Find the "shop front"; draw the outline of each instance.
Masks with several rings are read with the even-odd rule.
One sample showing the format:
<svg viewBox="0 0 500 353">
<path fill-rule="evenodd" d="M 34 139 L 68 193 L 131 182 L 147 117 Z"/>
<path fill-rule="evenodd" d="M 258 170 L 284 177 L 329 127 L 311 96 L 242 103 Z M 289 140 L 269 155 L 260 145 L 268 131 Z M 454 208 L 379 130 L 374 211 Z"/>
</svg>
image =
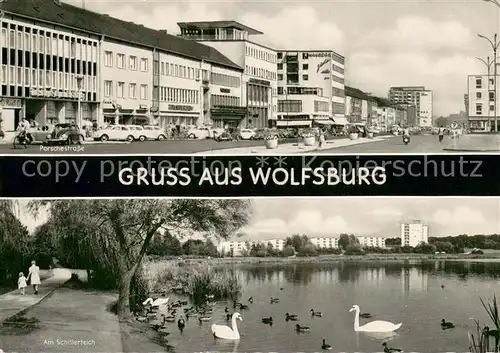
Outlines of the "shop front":
<svg viewBox="0 0 500 353">
<path fill-rule="evenodd" d="M 5 132 L 8 131 L 15 131 L 21 119 L 22 100 L 17 98 L 0 98 L 0 130 Z"/>
<path fill-rule="evenodd" d="M 200 119 L 199 107 L 194 105 L 189 105 L 169 104 L 165 106 L 160 106 L 159 116 L 160 120 L 160 125 L 162 128 L 166 128 L 170 126 L 188 127 L 189 126 L 197 125 Z M 167 108 L 164 110 L 161 108 Z"/>
<path fill-rule="evenodd" d="M 249 114 L 249 110 L 245 107 L 223 106 L 215 106 L 210 110 L 212 121 L 212 126 L 215 128 L 234 128 L 241 127 L 242 120 Z M 251 117 L 249 117 L 248 121 L 251 122 Z"/>
</svg>

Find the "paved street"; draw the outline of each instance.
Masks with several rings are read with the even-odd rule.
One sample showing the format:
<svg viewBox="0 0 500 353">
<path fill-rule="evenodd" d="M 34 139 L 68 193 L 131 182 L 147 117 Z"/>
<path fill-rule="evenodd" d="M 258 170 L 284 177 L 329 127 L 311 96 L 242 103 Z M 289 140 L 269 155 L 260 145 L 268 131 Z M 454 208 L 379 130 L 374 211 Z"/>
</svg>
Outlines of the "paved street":
<svg viewBox="0 0 500 353">
<path fill-rule="evenodd" d="M 108 144 L 98 143 L 84 144 L 82 152 L 74 152 L 76 154 L 122 154 L 126 155 L 135 154 L 194 154 L 202 152 L 218 151 L 225 149 L 231 150 L 242 149 L 239 151 L 244 151 L 253 147 L 262 146 L 264 141 L 250 141 L 218 142 L 211 140 L 170 140 L 168 141 L 156 141 L 125 143 L 116 143 Z M 372 143 L 356 144 L 348 146 L 328 148 L 328 142 L 324 149 L 314 153 L 329 154 L 362 153 L 436 153 L 443 152 L 443 149 L 450 143 L 447 136 L 443 144 L 438 143 L 437 136 L 423 135 L 421 136 L 413 136 L 410 144 L 405 146 L 400 137 L 389 137 L 383 141 L 379 141 Z M 42 151 L 40 146 L 30 146 L 25 149 L 13 149 L 10 144 L 0 145 L 0 154 L 33 154 L 37 153 L 46 154 L 71 154 L 72 152 L 54 152 Z M 289 143 L 296 142 L 292 138 Z M 299 151 L 296 153 L 304 153 L 304 151 Z"/>
</svg>

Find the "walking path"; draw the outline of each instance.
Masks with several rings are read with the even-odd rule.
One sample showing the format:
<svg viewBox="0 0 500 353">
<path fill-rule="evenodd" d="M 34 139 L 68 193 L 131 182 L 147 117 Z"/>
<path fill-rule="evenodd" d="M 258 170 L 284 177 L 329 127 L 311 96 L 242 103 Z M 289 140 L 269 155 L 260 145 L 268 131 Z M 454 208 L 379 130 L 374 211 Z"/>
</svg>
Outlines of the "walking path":
<svg viewBox="0 0 500 353">
<path fill-rule="evenodd" d="M 6 327 L 0 328 L 0 347 L 5 353 L 16 352 L 31 352 L 35 353 L 44 352 L 90 353 L 95 352 L 123 352 L 122 338 L 118 318 L 106 309 L 118 298 L 113 294 L 70 289 L 59 286 L 67 280 L 72 273 L 66 269 L 66 275 L 56 275 L 42 282 L 39 296 L 33 299 L 34 295 L 21 296 L 15 292 L 0 296 L 0 305 L 1 319 L 12 316 L 20 310 L 24 311 L 23 316 L 27 318 L 35 317 L 38 321 L 35 330 L 21 335 L 8 331 L 13 329 Z M 15 309 L 5 309 L 14 304 Z M 39 300 L 43 296 L 45 300 Z"/>
<path fill-rule="evenodd" d="M 391 136 L 383 136 L 370 139 L 366 138 L 360 138 L 356 140 L 351 140 L 347 138 L 343 139 L 338 139 L 326 141 L 323 147 L 320 150 L 317 145 L 313 146 L 304 146 L 303 143 L 289 143 L 281 144 L 275 149 L 267 149 L 263 141 L 262 146 L 243 147 L 237 148 L 205 151 L 194 153 L 201 155 L 238 155 L 257 154 L 261 155 L 266 154 L 270 154 L 274 155 L 279 154 L 296 154 L 309 153 L 322 150 L 338 148 L 356 145 L 372 143 L 384 141 L 393 137 Z"/>
</svg>

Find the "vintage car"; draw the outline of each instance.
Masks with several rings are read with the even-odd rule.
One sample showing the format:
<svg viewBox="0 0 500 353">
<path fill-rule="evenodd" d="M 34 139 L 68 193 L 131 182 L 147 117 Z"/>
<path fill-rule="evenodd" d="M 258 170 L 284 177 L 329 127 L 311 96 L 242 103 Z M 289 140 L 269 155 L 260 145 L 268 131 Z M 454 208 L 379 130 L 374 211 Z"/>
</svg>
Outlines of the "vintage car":
<svg viewBox="0 0 500 353">
<path fill-rule="evenodd" d="M 27 132 L 29 133 L 30 139 L 31 137 L 30 143 L 42 143 L 46 141 L 48 137 L 49 138 L 53 131 L 54 127 L 53 125 L 40 125 L 35 122 L 32 122 L 30 127 Z"/>
<path fill-rule="evenodd" d="M 239 135 L 238 137 L 243 140 L 253 140 L 256 135 L 256 134 L 255 130 L 249 129 L 240 129 L 239 131 Z"/>
<path fill-rule="evenodd" d="M 147 133 L 145 132 L 143 127 L 139 125 L 126 125 L 127 129 L 128 127 L 134 137 L 134 140 L 145 141 L 147 140 Z"/>
<path fill-rule="evenodd" d="M 233 141 L 233 136 L 230 132 L 226 131 L 220 134 L 220 135 L 216 137 L 216 141 L 220 142 L 225 141 Z"/>
<path fill-rule="evenodd" d="M 129 127 L 122 125 L 111 125 L 98 130 L 94 135 L 94 140 L 99 140 L 103 142 L 110 140 L 119 141 L 127 141 L 131 142 L 134 141 L 137 134 L 135 130 L 131 130 Z"/>
<path fill-rule="evenodd" d="M 166 139 L 166 134 L 164 130 L 158 126 L 146 125 L 143 126 L 143 127 L 145 135 L 147 136 L 147 139 L 152 140 L 162 140 Z"/>
<path fill-rule="evenodd" d="M 44 144 L 58 145 L 81 144 L 85 139 L 84 135 L 77 125 L 70 123 L 62 123 L 54 125 L 54 129 L 51 134 L 44 142 Z"/>
<path fill-rule="evenodd" d="M 199 126 L 197 127 L 193 127 L 189 129 L 187 133 L 187 137 L 191 139 L 203 139 L 212 138 L 212 132 L 210 128 L 205 126 Z"/>
</svg>

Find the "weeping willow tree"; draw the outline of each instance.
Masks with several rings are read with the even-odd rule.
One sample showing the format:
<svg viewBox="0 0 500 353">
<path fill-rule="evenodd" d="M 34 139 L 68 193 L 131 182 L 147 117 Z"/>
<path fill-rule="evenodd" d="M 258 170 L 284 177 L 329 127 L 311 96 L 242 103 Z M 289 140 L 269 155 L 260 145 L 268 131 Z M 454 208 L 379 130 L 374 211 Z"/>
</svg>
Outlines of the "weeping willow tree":
<svg viewBox="0 0 500 353">
<path fill-rule="evenodd" d="M 250 201 L 234 200 L 120 200 L 60 200 L 31 202 L 30 208 L 34 213 L 42 207 L 48 207 L 50 214 L 48 222 L 52 230 L 53 241 L 67 249 L 71 247 L 82 268 L 105 268 L 116 275 L 119 298 L 117 308 L 120 318 L 127 319 L 131 314 L 130 305 L 132 280 L 139 269 L 143 258 L 154 235 L 161 231 L 166 231 L 175 236 L 181 238 L 194 234 L 226 238 L 237 233 L 248 222 L 251 212 Z"/>
</svg>

